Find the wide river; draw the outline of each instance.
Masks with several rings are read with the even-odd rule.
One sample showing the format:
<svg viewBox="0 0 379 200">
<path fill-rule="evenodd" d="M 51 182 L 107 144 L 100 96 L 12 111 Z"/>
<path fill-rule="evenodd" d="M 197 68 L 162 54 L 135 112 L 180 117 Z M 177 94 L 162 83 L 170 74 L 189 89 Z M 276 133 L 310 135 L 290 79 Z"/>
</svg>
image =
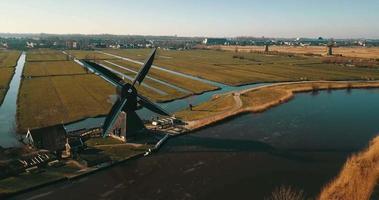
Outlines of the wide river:
<svg viewBox="0 0 379 200">
<path fill-rule="evenodd" d="M 37 190 L 15 199 L 37 196 L 41 199 L 80 199 L 84 196 L 93 199 L 121 199 L 125 198 L 132 199 L 262 199 L 268 196 L 274 188 L 283 185 L 290 185 L 303 190 L 310 197 L 316 196 L 324 185 L 339 173 L 340 169 L 349 155 L 364 148 L 372 137 L 379 133 L 379 89 L 339 90 L 329 92 L 321 92 L 317 94 L 307 93 L 297 94 L 293 100 L 262 113 L 256 114 L 245 114 L 190 134 L 169 139 L 159 152 L 148 157 L 128 162 L 73 182 L 62 183 Z"/>
</svg>

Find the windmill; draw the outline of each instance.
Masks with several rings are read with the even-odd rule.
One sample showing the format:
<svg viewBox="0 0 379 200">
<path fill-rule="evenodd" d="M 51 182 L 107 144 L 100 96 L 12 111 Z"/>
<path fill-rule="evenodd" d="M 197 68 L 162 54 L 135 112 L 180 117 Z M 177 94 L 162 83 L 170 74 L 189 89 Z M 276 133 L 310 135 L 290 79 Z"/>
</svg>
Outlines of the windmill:
<svg viewBox="0 0 379 200">
<path fill-rule="evenodd" d="M 154 50 L 136 76 L 132 83 L 128 83 L 124 82 L 123 79 L 118 76 L 109 70 L 96 63 L 92 62 L 88 60 L 83 60 L 83 63 L 94 71 L 102 76 L 111 82 L 117 87 L 118 95 L 118 99 L 114 104 L 111 110 L 107 116 L 103 124 L 103 131 L 102 133 L 104 137 L 113 129 L 113 127 L 121 112 L 126 112 L 126 117 L 125 121 L 127 130 L 121 134 L 125 136 L 125 137 L 134 136 L 138 133 L 144 131 L 145 127 L 143 122 L 137 114 L 136 112 L 140 107 L 144 107 L 158 114 L 166 116 L 170 116 L 170 114 L 152 102 L 147 98 L 139 94 L 136 88 L 136 84 L 140 85 L 143 81 L 152 65 L 156 51 L 156 48 Z"/>
<path fill-rule="evenodd" d="M 333 47 L 335 47 L 336 46 L 334 40 L 332 39 L 331 38 L 327 45 L 327 55 L 332 56 L 333 54 Z"/>
</svg>

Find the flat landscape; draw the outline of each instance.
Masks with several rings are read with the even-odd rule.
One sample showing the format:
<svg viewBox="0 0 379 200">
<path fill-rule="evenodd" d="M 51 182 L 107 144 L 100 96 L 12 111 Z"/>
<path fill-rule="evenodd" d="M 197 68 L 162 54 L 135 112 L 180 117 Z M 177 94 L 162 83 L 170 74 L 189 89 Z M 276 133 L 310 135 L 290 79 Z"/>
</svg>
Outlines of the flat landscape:
<svg viewBox="0 0 379 200">
<path fill-rule="evenodd" d="M 50 61 L 60 61 L 67 60 L 69 59 L 67 55 L 63 54 L 61 51 L 48 49 L 40 49 L 36 50 L 28 51 L 27 58 L 25 59 L 29 62 Z"/>
<path fill-rule="evenodd" d="M 20 55 L 20 51 L 1 51 L 0 49 L 0 105 L 2 104 L 3 100 L 8 89 L 9 85 L 14 73 L 16 64 L 18 59 Z"/>
<path fill-rule="evenodd" d="M 333 49 L 333 53 L 347 57 L 351 57 L 371 59 L 379 59 L 379 47 L 335 47 Z M 269 46 L 270 51 L 276 51 L 286 53 L 307 54 L 311 54 L 326 55 L 327 49 L 325 46 Z M 224 50 L 235 51 L 237 47 L 239 51 L 247 52 L 252 51 L 263 51 L 265 46 L 213 46 L 212 49 L 220 49 Z"/>
<path fill-rule="evenodd" d="M 0 50 L 0 68 L 5 67 L 15 67 L 17 63 L 17 61 L 20 55 L 20 52 L 18 51 L 10 51 Z"/>
<path fill-rule="evenodd" d="M 76 50 L 68 50 L 70 51 L 65 51 L 69 54 L 77 58 L 78 59 L 92 59 L 96 60 L 109 59 L 115 59 L 114 57 L 99 53 L 95 51 Z"/>
<path fill-rule="evenodd" d="M 96 75 L 80 75 L 76 76 L 57 76 L 43 77 L 27 79 L 23 79 L 18 102 L 18 126 L 20 131 L 24 131 L 29 128 L 31 129 L 69 122 L 81 119 L 87 117 L 92 117 L 105 114 L 109 111 L 112 105 L 109 101 L 109 96 L 115 94 L 115 89 L 109 84 Z"/>
<path fill-rule="evenodd" d="M 240 85 L 252 83 L 290 81 L 309 80 L 356 80 L 379 79 L 379 69 L 360 68 L 352 66 L 328 63 L 324 63 L 320 57 L 299 56 L 277 55 L 270 55 L 255 53 L 226 51 L 206 50 L 174 51 L 168 50 L 159 50 L 156 59 L 155 64 L 161 67 L 229 85 Z M 130 50 L 106 50 L 106 52 L 133 59 L 143 61 L 151 50 L 149 49 L 140 49 L 136 50 L 132 49 Z"/>
<path fill-rule="evenodd" d="M 23 131 L 29 128 L 36 128 L 70 122 L 88 117 L 107 114 L 112 104 L 110 95 L 115 95 L 115 88 L 101 78 L 88 72 L 78 64 L 70 60 L 52 60 L 58 56 L 66 57 L 63 53 L 52 50 L 31 51 L 35 61 L 28 61 L 24 69 L 24 78 L 22 82 L 18 107 L 18 128 Z M 154 64 L 163 68 L 231 85 L 240 85 L 250 83 L 291 81 L 324 80 L 370 80 L 379 79 L 379 69 L 373 68 L 361 68 L 336 64 L 324 63 L 317 57 L 270 55 L 255 53 L 208 50 L 175 51 L 159 50 Z M 153 67 L 143 84 L 137 87 L 140 93 L 154 101 L 163 102 L 216 89 L 216 86 L 181 76 L 175 75 Z M 97 62 L 129 78 L 133 80 L 141 65 L 95 51 L 68 51 L 73 55 L 84 58 L 96 55 Z M 220 113 L 232 108 L 229 104 L 233 102 L 233 98 L 212 100 L 190 112 L 190 117 L 186 111 L 177 114 L 185 119 L 199 119 L 206 116 Z M 144 61 L 152 49 L 108 50 L 106 52 L 140 61 Z M 127 78 L 123 80 L 130 82 Z"/>
<path fill-rule="evenodd" d="M 78 64 L 72 61 L 52 60 L 48 57 L 40 56 L 40 58 L 45 58 L 48 60 L 27 62 L 24 69 L 24 76 L 21 84 L 18 101 L 18 109 L 17 113 L 18 127 L 19 131 L 23 132 L 28 129 L 44 127 L 73 121 L 88 117 L 92 117 L 107 114 L 112 105 L 110 95 L 114 95 L 116 91 L 113 86 L 94 74 L 89 74 Z M 48 55 L 52 55 L 56 51 L 45 51 Z"/>
<path fill-rule="evenodd" d="M 57 61 L 53 62 L 49 61 L 44 61 L 40 62 L 27 62 L 24 70 L 23 75 L 27 77 L 45 76 L 68 75 L 72 75 L 85 74 L 87 73 L 85 69 L 79 65 L 72 61 Z"/>
</svg>

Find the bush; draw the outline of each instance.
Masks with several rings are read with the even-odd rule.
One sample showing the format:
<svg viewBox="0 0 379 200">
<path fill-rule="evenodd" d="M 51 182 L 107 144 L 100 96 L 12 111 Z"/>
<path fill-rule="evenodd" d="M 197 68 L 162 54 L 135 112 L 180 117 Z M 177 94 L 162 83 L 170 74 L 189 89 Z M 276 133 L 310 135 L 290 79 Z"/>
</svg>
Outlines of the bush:
<svg viewBox="0 0 379 200">
<path fill-rule="evenodd" d="M 305 198 L 304 192 L 301 190 L 297 190 L 293 188 L 290 186 L 280 186 L 274 190 L 269 198 L 266 198 L 266 200 L 304 200 Z"/>
</svg>

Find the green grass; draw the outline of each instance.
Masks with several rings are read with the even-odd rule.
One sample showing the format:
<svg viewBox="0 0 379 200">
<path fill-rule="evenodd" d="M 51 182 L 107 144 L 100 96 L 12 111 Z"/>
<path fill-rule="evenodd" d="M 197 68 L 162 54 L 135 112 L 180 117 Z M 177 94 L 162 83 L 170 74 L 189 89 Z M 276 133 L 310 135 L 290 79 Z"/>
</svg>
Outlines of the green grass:
<svg viewBox="0 0 379 200">
<path fill-rule="evenodd" d="M 27 52 L 27 54 L 26 61 L 30 62 L 49 61 L 61 61 L 68 60 L 68 56 L 64 54 L 60 51 L 53 50 L 47 49 L 40 49 L 36 50 L 32 50 Z"/>
<path fill-rule="evenodd" d="M 15 67 L 17 63 L 17 61 L 20 55 L 20 52 L 18 51 L 10 51 L 0 50 L 0 68 L 5 67 Z"/>
<path fill-rule="evenodd" d="M 159 66 L 167 68 L 176 71 L 231 85 L 237 85 L 249 83 L 266 82 L 291 81 L 304 80 L 345 80 L 368 79 L 379 79 L 379 69 L 371 69 L 352 67 L 348 67 L 335 64 L 323 64 L 320 58 L 316 57 L 286 56 L 288 55 L 271 55 L 252 53 L 238 53 L 227 51 L 203 50 L 175 51 L 167 51 L 159 50 L 154 63 Z M 151 49 L 129 49 L 127 50 L 106 50 L 106 52 L 128 57 L 142 62 L 151 51 Z"/>
<path fill-rule="evenodd" d="M 69 76 L 44 77 L 28 79 L 23 79 L 19 95 L 18 104 L 18 110 L 17 114 L 18 118 L 18 127 L 20 131 L 24 131 L 28 128 L 39 128 L 62 123 L 66 123 L 88 117 L 92 117 L 108 113 L 112 105 L 109 101 L 109 95 L 115 95 L 115 88 L 97 76 L 88 74 L 89 75 Z"/>
<path fill-rule="evenodd" d="M 57 61 L 51 62 L 27 62 L 25 67 L 24 70 L 23 75 L 27 77 L 40 76 L 62 75 L 84 74 L 86 74 L 87 73 L 85 69 L 74 62 L 72 61 Z"/>
</svg>

